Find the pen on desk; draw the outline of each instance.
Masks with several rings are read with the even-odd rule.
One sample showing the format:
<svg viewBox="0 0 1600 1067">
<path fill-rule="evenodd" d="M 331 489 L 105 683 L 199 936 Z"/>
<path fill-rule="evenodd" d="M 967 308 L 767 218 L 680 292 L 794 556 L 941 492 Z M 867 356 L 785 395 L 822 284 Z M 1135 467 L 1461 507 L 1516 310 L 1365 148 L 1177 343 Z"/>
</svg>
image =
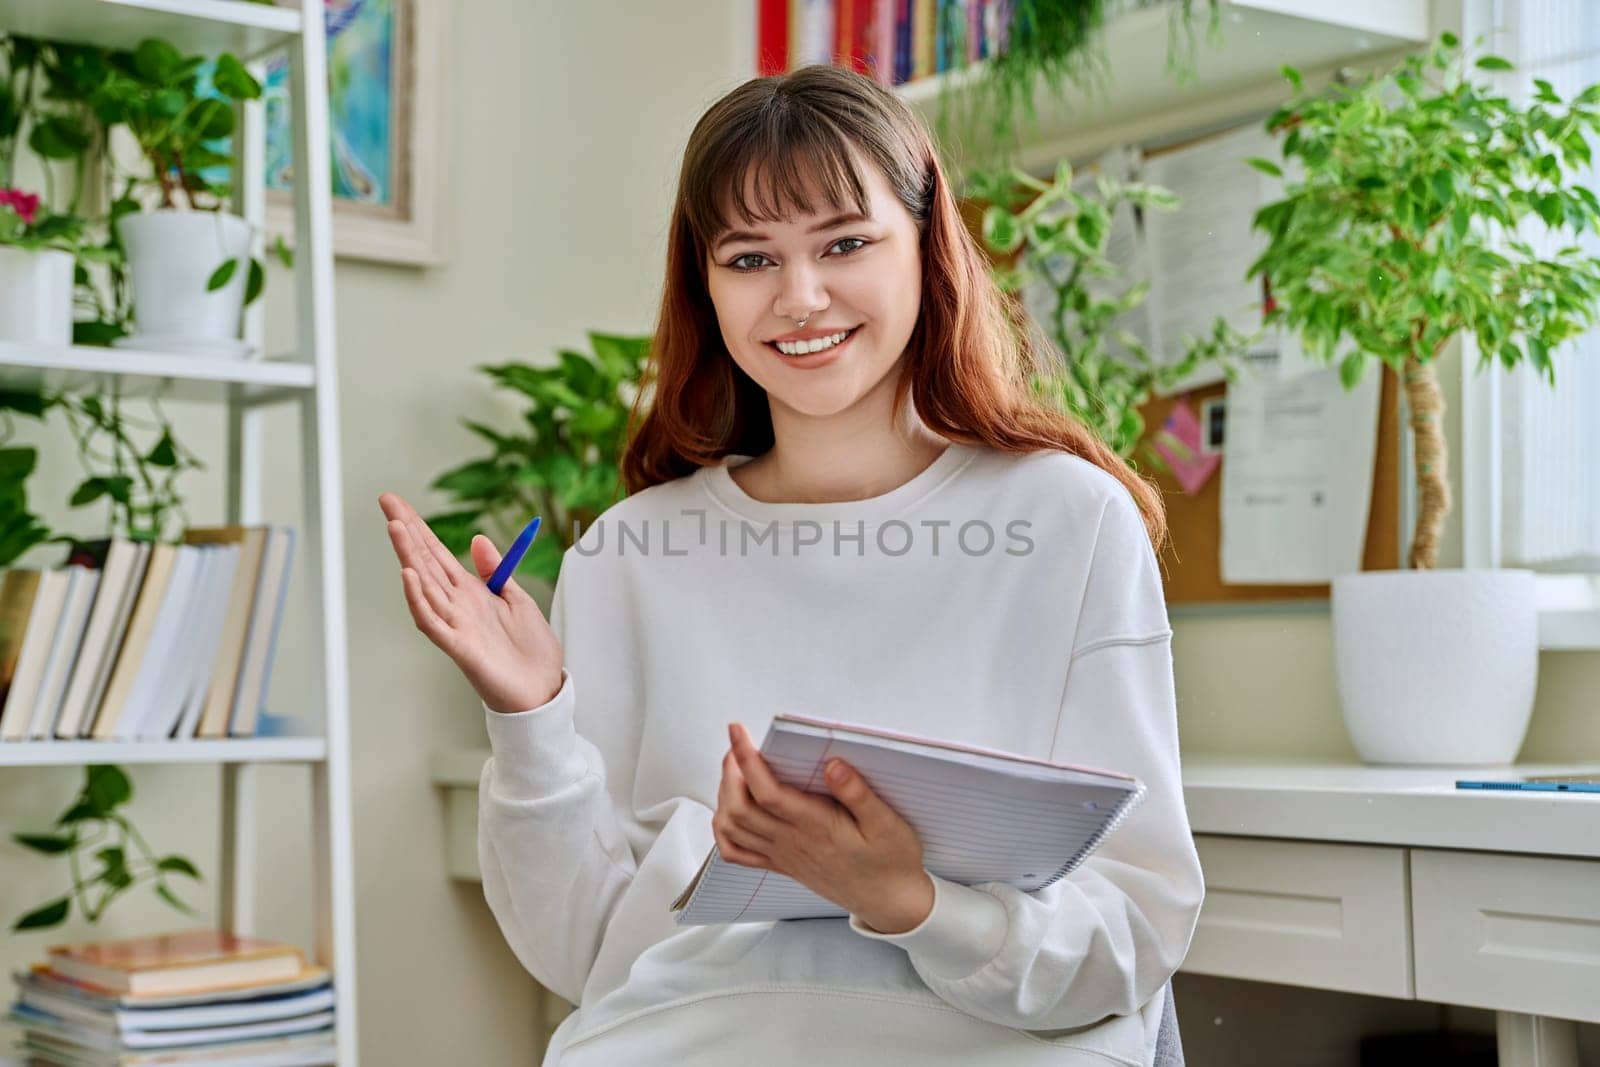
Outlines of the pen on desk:
<svg viewBox="0 0 1600 1067">
<path fill-rule="evenodd" d="M 487 583 L 491 594 L 500 595 L 503 588 L 530 547 L 539 528 L 541 520 L 539 516 L 535 516 L 527 525 L 509 548 Z"/>
</svg>

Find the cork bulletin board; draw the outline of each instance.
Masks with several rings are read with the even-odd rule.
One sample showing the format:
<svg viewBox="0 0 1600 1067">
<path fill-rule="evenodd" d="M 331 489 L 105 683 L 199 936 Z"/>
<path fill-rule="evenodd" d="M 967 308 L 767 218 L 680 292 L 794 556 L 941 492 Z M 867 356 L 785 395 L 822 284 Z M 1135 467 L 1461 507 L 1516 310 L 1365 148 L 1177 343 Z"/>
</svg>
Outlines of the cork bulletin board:
<svg viewBox="0 0 1600 1067">
<path fill-rule="evenodd" d="M 1168 603 L 1189 605 L 1327 599 L 1330 585 L 1234 585 L 1221 581 L 1221 474 L 1227 463 L 1225 440 L 1220 466 L 1195 495 L 1186 495 L 1168 472 L 1143 466 L 1141 472 L 1161 487 L 1167 511 L 1170 537 L 1161 557 Z M 1393 569 L 1400 567 L 1400 454 L 1399 383 L 1395 371 L 1384 366 L 1381 387 L 1374 475 L 1362 565 L 1362 570 Z M 1205 400 L 1226 395 L 1225 382 L 1175 396 L 1154 399 L 1140 408 L 1146 420 L 1146 441 L 1159 431 L 1171 408 L 1180 400 L 1189 400 L 1197 410 Z"/>
</svg>

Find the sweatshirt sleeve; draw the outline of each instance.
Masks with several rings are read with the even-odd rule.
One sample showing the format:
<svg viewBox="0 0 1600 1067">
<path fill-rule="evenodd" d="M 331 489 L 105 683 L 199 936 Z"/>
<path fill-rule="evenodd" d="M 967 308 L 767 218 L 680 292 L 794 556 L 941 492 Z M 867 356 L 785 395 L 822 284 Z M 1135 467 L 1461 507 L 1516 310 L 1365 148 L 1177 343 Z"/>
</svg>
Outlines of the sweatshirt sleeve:
<svg viewBox="0 0 1600 1067">
<path fill-rule="evenodd" d="M 934 876 L 934 908 L 920 926 L 894 936 L 875 932 L 852 915 L 849 925 L 863 936 L 896 943 L 906 950 L 914 967 L 935 994 L 969 1014 L 1016 1029 L 1049 1030 L 1077 1027 L 1137 1011 L 1159 991 L 1183 961 L 1197 922 L 1205 888 L 1182 794 L 1170 638 L 1157 562 L 1135 505 L 1127 495 L 1114 497 L 1102 512 L 1049 758 L 1133 774 L 1147 787 L 1146 797 L 1080 866 L 1058 881 L 1031 893 L 995 881 L 966 887 Z"/>
<path fill-rule="evenodd" d="M 614 907 L 635 875 L 636 864 L 607 791 L 605 762 L 596 746 L 576 732 L 573 714 L 582 695 L 578 680 L 564 667 L 559 692 L 543 706 L 512 713 L 499 713 L 483 705 L 492 752 L 480 780 L 478 853 L 485 897 L 506 940 L 521 963 L 543 986 L 577 1005 Z M 550 621 L 558 639 L 566 646 L 566 598 L 571 595 L 570 566 L 564 564 L 553 596 Z"/>
</svg>

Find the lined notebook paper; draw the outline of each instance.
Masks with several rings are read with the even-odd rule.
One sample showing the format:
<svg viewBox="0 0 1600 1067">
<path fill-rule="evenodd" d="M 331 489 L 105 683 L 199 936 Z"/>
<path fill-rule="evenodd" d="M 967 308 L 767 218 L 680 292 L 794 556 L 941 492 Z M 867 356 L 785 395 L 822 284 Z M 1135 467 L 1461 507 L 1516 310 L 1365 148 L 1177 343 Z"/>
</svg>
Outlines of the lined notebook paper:
<svg viewBox="0 0 1600 1067">
<path fill-rule="evenodd" d="M 821 774 L 827 759 L 840 757 L 861 773 L 871 788 L 918 831 L 928 871 L 955 883 L 1004 882 L 1026 892 L 1047 886 L 1076 868 L 1144 797 L 1145 787 L 1133 776 L 885 731 L 865 726 L 784 714 L 774 718 L 760 751 L 777 779 L 797 789 L 832 796 Z M 848 912 L 785 875 L 723 861 L 715 845 L 699 872 L 672 906 L 677 924 L 688 925 L 846 916 Z"/>
</svg>

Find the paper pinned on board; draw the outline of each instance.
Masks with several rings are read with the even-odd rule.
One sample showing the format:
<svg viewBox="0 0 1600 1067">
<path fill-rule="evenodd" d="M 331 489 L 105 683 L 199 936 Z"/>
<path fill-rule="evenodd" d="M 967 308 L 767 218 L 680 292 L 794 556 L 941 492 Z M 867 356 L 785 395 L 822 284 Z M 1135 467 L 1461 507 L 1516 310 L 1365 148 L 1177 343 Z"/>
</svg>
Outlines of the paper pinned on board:
<svg viewBox="0 0 1600 1067">
<path fill-rule="evenodd" d="M 1228 584 L 1320 584 L 1361 567 L 1374 474 L 1381 380 L 1378 368 L 1369 367 L 1354 390 L 1344 389 L 1336 365 L 1282 377 L 1276 364 L 1304 365 L 1298 340 L 1287 332 L 1277 335 L 1278 354 L 1258 359 L 1228 387 L 1225 456 L 1222 472 L 1221 577 Z"/>
<path fill-rule="evenodd" d="M 1245 278 L 1250 267 L 1266 247 L 1265 235 L 1251 228 L 1257 210 L 1281 194 L 1281 182 L 1248 166 L 1243 160 L 1252 156 L 1268 157 L 1276 154 L 1272 138 L 1256 123 L 1184 147 L 1149 156 L 1142 162 L 1142 180 L 1167 188 L 1182 200 L 1176 211 L 1148 211 L 1143 221 L 1151 283 L 1153 354 L 1161 363 L 1176 363 L 1182 356 L 1185 337 L 1209 335 L 1214 319 L 1220 315 L 1242 334 L 1250 337 L 1261 329 L 1263 297 L 1261 280 Z M 1214 364 L 1202 366 L 1168 390 L 1169 395 L 1223 380 L 1222 368 Z"/>
</svg>

